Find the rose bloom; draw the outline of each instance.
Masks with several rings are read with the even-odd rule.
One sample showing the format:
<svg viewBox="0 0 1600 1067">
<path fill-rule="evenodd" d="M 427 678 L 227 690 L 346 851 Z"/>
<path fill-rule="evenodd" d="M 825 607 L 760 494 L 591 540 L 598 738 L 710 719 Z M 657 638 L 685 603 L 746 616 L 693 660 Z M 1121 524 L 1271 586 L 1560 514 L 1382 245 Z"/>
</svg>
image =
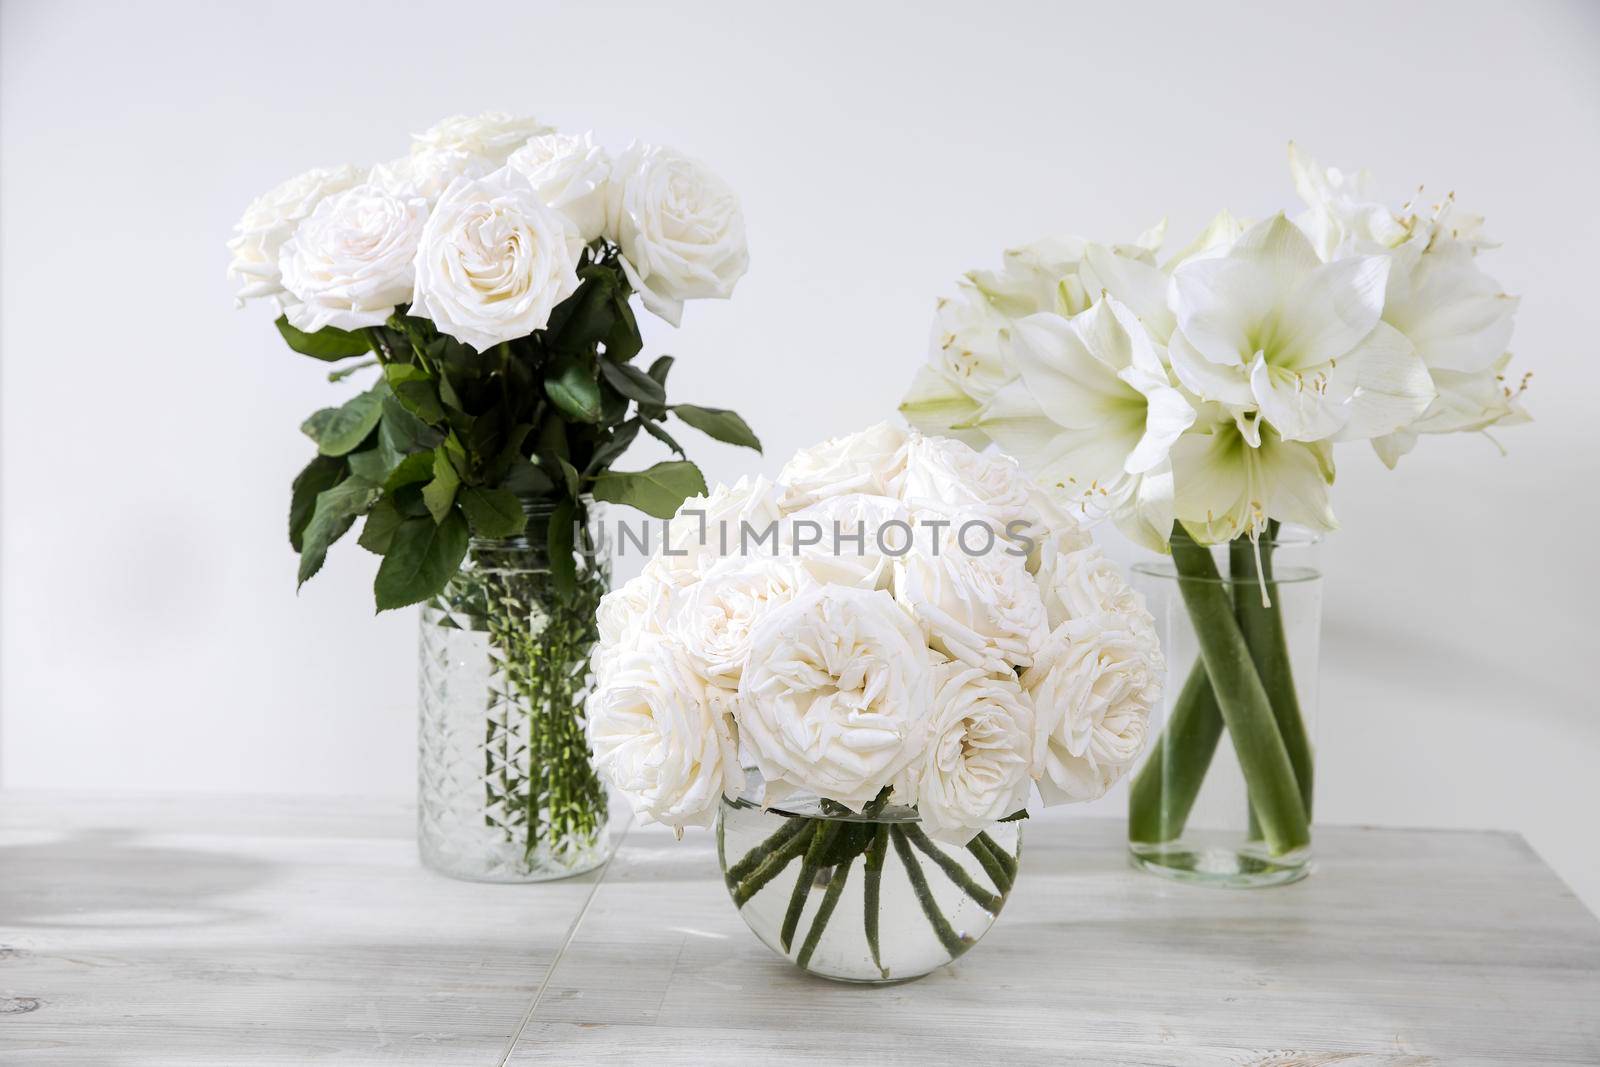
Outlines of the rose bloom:
<svg viewBox="0 0 1600 1067">
<path fill-rule="evenodd" d="M 731 486 L 718 483 L 708 495 L 688 498 L 667 525 L 665 546 L 646 566 L 673 587 L 683 588 L 698 580 L 716 561 L 724 557 L 763 554 L 772 557 L 773 536 L 768 536 L 760 547 L 753 543 L 779 520 L 775 487 L 766 478 L 745 476 Z"/>
<path fill-rule="evenodd" d="M 743 777 L 735 749 L 727 698 L 710 693 L 682 648 L 667 638 L 644 634 L 633 646 L 623 650 L 607 681 L 595 688 L 587 703 L 587 728 L 596 768 L 626 794 L 636 815 L 646 822 L 661 822 L 675 827 L 711 825 L 722 795 L 742 792 Z"/>
<path fill-rule="evenodd" d="M 672 588 L 648 570 L 602 596 L 597 612 L 598 641 L 591 658 L 596 673 L 603 683 L 623 653 L 639 644 L 644 636 L 662 636 L 671 610 Z"/>
<path fill-rule="evenodd" d="M 1006 455 L 981 453 L 959 440 L 912 434 L 907 443 L 905 473 L 900 486 L 900 496 L 913 511 L 960 512 L 989 519 L 1002 532 L 1013 519 L 1032 525 L 1039 519 L 1029 497 L 1033 486 L 1014 459 Z"/>
<path fill-rule="evenodd" d="M 1123 616 L 1153 630 L 1154 623 L 1141 596 L 1131 588 L 1119 568 L 1096 547 L 1088 547 L 1062 553 L 1057 550 L 1061 542 L 1056 540 L 1048 545 L 1036 576 L 1052 629 L 1069 620 L 1109 614 Z"/>
<path fill-rule="evenodd" d="M 750 654 L 740 683 L 736 714 L 741 740 L 768 785 L 768 803 L 789 789 L 809 790 L 859 812 L 923 750 L 932 683 L 929 654 L 916 627 L 886 592 L 827 586 L 807 592 L 766 616 L 752 634 Z"/>
<path fill-rule="evenodd" d="M 481 178 L 500 168 L 492 159 L 456 149 L 440 148 L 414 153 L 374 167 L 368 180 L 391 194 L 407 199 L 420 198 L 431 206 L 456 178 Z"/>
<path fill-rule="evenodd" d="M 604 149 L 594 144 L 590 132 L 580 137 L 551 133 L 535 137 L 511 154 L 506 165 L 527 177 L 544 202 L 571 219 L 586 243 L 600 236 L 606 228 L 606 204 L 612 163 Z"/>
<path fill-rule="evenodd" d="M 363 181 L 364 171 L 346 164 L 337 168 L 313 169 L 286 181 L 253 200 L 234 227 L 235 235 L 226 244 L 233 256 L 228 268 L 229 276 L 239 282 L 236 298 L 240 307 L 248 299 L 274 295 L 283 292 L 279 262 L 281 249 L 301 221 L 308 217 L 324 198 L 357 185 Z"/>
<path fill-rule="evenodd" d="M 530 116 L 516 116 L 503 112 L 488 112 L 474 116 L 458 115 L 442 120 L 423 133 L 412 135 L 412 155 L 423 155 L 434 152 L 454 152 L 486 158 L 496 168 L 504 164 L 511 154 L 533 137 L 554 132 L 554 128 Z"/>
<path fill-rule="evenodd" d="M 787 515 L 780 526 L 779 554 L 799 559 L 820 582 L 870 589 L 888 587 L 892 578 L 894 557 L 882 551 L 897 552 L 914 534 L 911 514 L 902 502 L 891 497 L 863 493 L 829 497 Z"/>
<path fill-rule="evenodd" d="M 736 691 L 749 657 L 753 630 L 772 612 L 819 584 L 806 567 L 793 559 L 732 557 L 715 562 L 698 582 L 683 593 L 681 607 L 674 612 L 667 629 L 685 649 L 697 670 L 709 684 Z"/>
<path fill-rule="evenodd" d="M 1053 631 L 1031 667 L 1021 677 L 1022 688 L 1031 696 L 1036 713 L 1035 769 L 1041 796 L 1048 805 L 1099 799 L 1130 768 L 1145 744 L 1151 711 L 1161 699 L 1164 662 L 1153 632 L 1129 616 L 1100 615 L 1064 622 Z"/>
<path fill-rule="evenodd" d="M 921 759 L 910 767 L 919 817 L 933 837 L 963 845 L 988 825 L 1025 808 L 1028 801 L 1035 744 L 1034 711 L 1029 697 L 1022 691 L 1014 674 L 995 675 L 960 663 L 947 663 L 934 668 L 934 694 L 928 746 Z"/>
<path fill-rule="evenodd" d="M 526 178 L 505 168 L 479 180 L 456 179 L 436 204 L 422 233 L 416 260 L 416 278 L 411 313 L 431 319 L 439 330 L 483 352 L 498 343 L 526 336 L 546 326 L 553 308 L 578 289 L 576 269 L 584 244 L 570 220 L 545 206 Z"/>
<path fill-rule="evenodd" d="M 778 481 L 783 488 L 780 503 L 784 511 L 792 512 L 829 497 L 858 493 L 892 497 L 899 497 L 899 484 L 904 472 L 908 434 L 886 421 L 857 433 L 831 438 L 813 447 L 798 451 L 780 472 Z"/>
<path fill-rule="evenodd" d="M 729 297 L 748 265 L 745 225 L 738 199 L 730 187 L 701 163 L 668 148 L 635 143 L 615 163 L 607 208 L 608 232 L 622 252 L 622 269 L 649 309 L 676 327 L 681 319 L 683 300 Z"/>
<path fill-rule="evenodd" d="M 292 326 L 311 333 L 330 325 L 347 331 L 382 324 L 412 292 L 414 280 L 413 258 L 428 212 L 422 199 L 404 200 L 366 183 L 324 199 L 284 245 L 279 256 L 282 282 L 295 301 L 285 301 L 285 313 Z"/>
<path fill-rule="evenodd" d="M 953 529 L 943 532 L 936 555 L 927 542 L 926 523 L 918 529 L 918 548 L 895 562 L 894 595 L 921 627 L 931 648 L 966 664 L 997 673 L 1030 665 L 1048 633 L 1047 616 L 1038 588 L 1021 557 L 1009 554 L 1002 540 L 982 554 L 970 554 L 961 547 L 958 531 L 968 519 L 956 514 L 951 520 Z"/>
</svg>

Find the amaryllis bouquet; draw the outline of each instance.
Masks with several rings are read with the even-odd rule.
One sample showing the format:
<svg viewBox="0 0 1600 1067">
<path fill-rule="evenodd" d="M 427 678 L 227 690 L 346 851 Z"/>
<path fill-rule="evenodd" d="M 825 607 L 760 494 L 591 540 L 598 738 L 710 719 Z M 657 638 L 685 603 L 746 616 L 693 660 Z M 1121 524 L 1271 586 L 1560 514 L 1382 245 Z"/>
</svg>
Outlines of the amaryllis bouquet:
<svg viewBox="0 0 1600 1067">
<path fill-rule="evenodd" d="M 996 856 L 986 830 L 1023 814 L 1036 788 L 1046 805 L 1098 798 L 1128 769 L 1143 746 L 1149 713 L 1161 693 L 1162 662 L 1152 622 L 1140 601 L 1075 521 L 1050 505 L 1037 486 L 1008 457 L 982 455 L 963 443 L 882 425 L 799 452 L 776 481 L 746 479 L 685 503 L 644 572 L 603 599 L 587 730 L 598 766 L 646 821 L 709 826 L 726 797 L 782 810 L 875 816 L 890 808 L 913 808 L 920 826 L 892 831 L 921 845 L 930 837 L 964 846 L 987 867 Z M 826 820 L 800 830 L 792 823 L 731 869 L 730 884 L 742 904 L 783 868 L 781 863 L 800 860 Z M 873 846 L 871 833 L 816 846 L 836 875 Z"/>
</svg>

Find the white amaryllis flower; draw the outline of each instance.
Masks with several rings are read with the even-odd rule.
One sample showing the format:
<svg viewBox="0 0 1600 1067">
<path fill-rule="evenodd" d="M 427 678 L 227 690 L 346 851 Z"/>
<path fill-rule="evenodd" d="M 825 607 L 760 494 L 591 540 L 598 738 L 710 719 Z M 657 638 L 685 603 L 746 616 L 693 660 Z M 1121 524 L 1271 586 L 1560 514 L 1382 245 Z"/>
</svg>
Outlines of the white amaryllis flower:
<svg viewBox="0 0 1600 1067">
<path fill-rule="evenodd" d="M 431 319 L 439 330 L 483 352 L 498 343 L 525 336 L 546 326 L 553 308 L 578 289 L 577 267 L 584 245 L 570 219 L 546 206 L 524 176 L 504 168 L 483 178 L 455 180 L 436 204 L 423 231 L 416 258 L 416 278 L 411 313 Z"/>
<path fill-rule="evenodd" d="M 329 325 L 347 331 L 381 324 L 413 293 L 415 252 L 427 217 L 426 204 L 420 199 L 401 199 L 372 184 L 363 184 L 325 198 L 282 247 L 279 259 L 283 285 L 293 299 L 285 301 L 285 315 L 295 328 L 313 333 Z"/>
<path fill-rule="evenodd" d="M 1531 378 L 1531 371 L 1514 382 L 1507 376 L 1511 354 L 1507 352 L 1482 372 L 1465 372 L 1439 370 L 1432 372 L 1439 395 L 1421 417 L 1402 429 L 1373 441 L 1374 448 L 1384 463 L 1392 469 L 1401 457 L 1414 447 L 1419 435 L 1485 431 L 1492 427 L 1517 425 L 1531 420 L 1520 400 Z"/>
<path fill-rule="evenodd" d="M 1294 442 L 1285 440 L 1269 427 L 1261 431 L 1258 443 L 1252 444 L 1233 420 L 1214 408 L 1199 426 L 1183 436 L 1173 449 L 1172 460 L 1175 484 L 1174 515 L 1202 543 L 1219 543 L 1244 534 L 1257 537 L 1271 518 L 1325 531 L 1337 528 L 1328 492 L 1335 476 L 1331 442 Z"/>
<path fill-rule="evenodd" d="M 1140 595 L 1132 589 L 1120 569 L 1093 545 L 1069 552 L 1047 551 L 1036 575 L 1052 632 L 1066 621 L 1109 614 L 1124 617 L 1154 632 L 1154 620 Z"/>
<path fill-rule="evenodd" d="M 787 788 L 806 789 L 860 811 L 922 751 L 926 736 L 925 717 L 933 695 L 930 656 L 917 628 L 886 591 L 827 586 L 806 593 L 766 616 L 752 636 L 750 657 L 741 679 L 736 710 L 741 741 L 771 789 L 769 800 Z"/>
<path fill-rule="evenodd" d="M 711 685 L 737 691 L 749 655 L 753 630 L 769 613 L 820 584 L 803 564 L 791 558 L 732 557 L 714 563 L 697 583 L 683 592 L 681 602 L 668 625 L 669 633 L 683 646 L 701 676 Z"/>
<path fill-rule="evenodd" d="M 1023 692 L 1014 674 L 995 675 L 960 663 L 946 663 L 933 668 L 934 694 L 926 751 L 907 771 L 905 791 L 915 796 L 919 819 L 932 837 L 962 845 L 991 824 L 1025 808 L 1031 789 L 1036 741 L 1035 714 L 1031 699 Z"/>
<path fill-rule="evenodd" d="M 1158 350 L 1132 312 L 1108 296 L 1071 320 L 1048 314 L 1031 316 L 1013 325 L 1008 353 L 1019 378 L 996 395 L 977 422 L 1008 453 L 1016 456 L 1035 479 L 1070 502 L 1079 516 L 1091 521 L 1107 513 L 1117 514 L 1129 534 L 1144 543 L 1163 544 L 1171 525 L 1169 449 L 1195 419 L 1195 410 L 1169 381 Z"/>
<path fill-rule="evenodd" d="M 1353 253 L 1368 253 L 1396 247 L 1408 238 L 1411 231 L 1405 221 L 1373 198 L 1371 174 L 1364 170 L 1348 174 L 1336 168 L 1322 166 L 1291 142 L 1288 149 L 1290 166 L 1296 190 L 1309 209 L 1294 221 L 1306 233 L 1321 259 L 1325 261 Z"/>
<path fill-rule="evenodd" d="M 549 133 L 534 137 L 511 154 L 507 161 L 509 167 L 525 175 L 547 205 L 571 218 L 586 244 L 600 236 L 606 228 L 606 205 L 612 163 L 604 148 L 594 144 L 591 132 L 577 136 Z"/>
<path fill-rule="evenodd" d="M 813 447 L 798 451 L 780 471 L 781 505 L 785 512 L 795 511 L 832 496 L 859 493 L 896 497 L 904 474 L 909 434 L 886 421 L 859 432 L 828 439 Z"/>
<path fill-rule="evenodd" d="M 1013 458 L 1005 454 L 980 452 L 957 439 L 913 433 L 907 441 L 905 472 L 900 484 L 900 497 L 914 513 L 960 514 L 966 519 L 982 517 L 1003 533 L 1013 521 L 1032 526 L 1037 518 L 1030 499 L 1034 486 Z"/>
<path fill-rule="evenodd" d="M 749 264 L 744 220 L 737 195 L 723 180 L 698 161 L 668 148 L 635 143 L 615 162 L 607 207 L 608 233 L 622 251 L 622 265 L 631 285 L 639 292 L 647 308 L 675 326 L 679 324 L 685 299 L 728 298 Z"/>
<path fill-rule="evenodd" d="M 964 428 L 996 391 L 1014 376 L 999 349 L 1011 321 L 995 309 L 971 282 L 961 282 L 957 297 L 938 300 L 929 345 L 928 362 L 920 368 L 899 409 L 909 423 L 925 433 L 950 435 L 979 448 L 988 441 L 982 431 Z"/>
<path fill-rule="evenodd" d="M 1088 243 L 1079 237 L 1063 236 L 1044 239 L 1005 250 L 1000 271 L 974 270 L 965 276 L 996 311 L 1009 318 L 1019 318 L 1044 311 L 1069 316 L 1088 308 L 1092 298 L 1077 275 Z"/>
<path fill-rule="evenodd" d="M 946 656 L 995 673 L 1030 665 L 1048 633 L 1047 614 L 1038 588 L 1023 559 L 998 543 L 987 551 L 971 553 L 963 546 L 961 531 L 966 521 L 987 525 L 982 516 L 963 517 L 958 514 L 951 517 L 951 525 L 933 545 L 919 529 L 917 550 L 896 561 L 893 580 L 895 596 L 921 628 L 927 645 Z M 968 547 L 983 547 L 975 541 Z"/>
<path fill-rule="evenodd" d="M 672 586 L 661 579 L 658 574 L 648 569 L 603 596 L 597 610 L 598 641 L 592 656 L 593 668 L 602 683 L 609 677 L 623 653 L 639 645 L 645 636 L 663 636 L 667 622 L 672 616 Z"/>
<path fill-rule="evenodd" d="M 904 503 L 894 498 L 863 493 L 854 493 L 826 498 L 786 515 L 780 524 L 779 554 L 799 560 L 819 582 L 869 589 L 888 587 L 893 572 L 893 558 L 914 541 L 913 515 Z"/>
<path fill-rule="evenodd" d="M 554 132 L 554 128 L 530 116 L 516 116 L 503 112 L 486 112 L 475 116 L 459 115 L 444 119 L 422 133 L 412 135 L 411 153 L 419 156 L 437 152 L 455 152 L 485 158 L 496 168 L 504 164 L 511 154 L 533 137 Z"/>
<path fill-rule="evenodd" d="M 649 634 L 619 653 L 618 661 L 587 701 L 587 731 L 597 770 L 625 793 L 636 815 L 646 822 L 661 822 L 675 827 L 711 825 L 723 794 L 737 796 L 743 787 L 743 776 L 733 736 L 728 699 L 720 690 L 709 690 L 683 649 L 671 640 Z"/>
<path fill-rule="evenodd" d="M 1425 366 L 1404 335 L 1380 320 L 1389 270 L 1388 256 L 1366 254 L 1323 264 L 1306 236 L 1280 215 L 1249 229 L 1223 256 L 1191 260 L 1174 271 L 1169 295 L 1179 324 L 1168 348 L 1172 366 L 1182 384 L 1197 396 L 1226 406 L 1248 439 L 1255 440 L 1261 420 L 1269 422 L 1285 440 L 1365 439 L 1391 432 L 1421 414 L 1435 394 Z"/>
<path fill-rule="evenodd" d="M 1099 799 L 1131 767 L 1145 745 L 1151 711 L 1161 699 L 1164 663 L 1153 631 L 1127 616 L 1101 615 L 1064 622 L 1052 632 L 1033 666 L 1021 675 L 1021 686 L 1032 700 L 1036 716 L 1035 774 L 1046 805 Z"/>
<path fill-rule="evenodd" d="M 781 516 L 776 488 L 767 478 L 745 476 L 732 485 L 718 484 L 707 494 L 687 498 L 667 525 L 663 547 L 646 567 L 675 588 L 683 588 L 700 579 L 713 564 L 725 557 L 775 556 L 778 552 L 778 522 Z"/>
<path fill-rule="evenodd" d="M 284 182 L 253 200 L 234 227 L 234 235 L 226 244 L 232 256 L 228 269 L 229 277 L 237 282 L 236 301 L 242 307 L 245 300 L 281 294 L 280 251 L 300 222 L 309 216 L 324 198 L 360 184 L 366 172 L 353 166 L 346 166 L 313 169 Z"/>
</svg>

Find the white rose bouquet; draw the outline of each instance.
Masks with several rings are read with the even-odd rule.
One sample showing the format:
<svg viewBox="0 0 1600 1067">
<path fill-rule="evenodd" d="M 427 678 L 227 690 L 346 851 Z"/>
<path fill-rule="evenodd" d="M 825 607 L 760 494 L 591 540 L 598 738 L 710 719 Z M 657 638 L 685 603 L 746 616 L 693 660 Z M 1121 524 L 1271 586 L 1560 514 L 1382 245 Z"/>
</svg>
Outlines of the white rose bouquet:
<svg viewBox="0 0 1600 1067">
<path fill-rule="evenodd" d="M 631 298 L 678 325 L 685 300 L 729 297 L 748 263 L 743 218 L 734 192 L 704 165 L 669 148 L 636 145 L 614 158 L 589 135 L 567 136 L 533 119 L 491 113 L 451 118 L 414 137 L 409 154 L 384 165 L 312 170 L 261 196 L 246 210 L 229 245 L 239 301 L 269 298 L 280 311 L 276 327 L 295 352 L 342 366 L 328 375 L 335 382 L 374 367 L 372 385 L 340 405 L 316 412 L 301 426 L 317 451 L 293 484 L 288 529 L 302 584 L 320 570 L 328 549 L 361 519 L 360 545 L 382 557 L 373 590 L 379 611 L 424 602 L 467 613 L 473 630 L 488 629 L 516 700 L 526 704 L 553 762 L 518 773 L 491 800 L 542 849 L 551 834 L 584 837 L 604 821 L 604 793 L 584 756 L 579 716 L 583 671 L 561 669 L 564 659 L 582 665 L 594 636 L 594 611 L 608 577 L 579 563 L 595 549 L 581 543 L 592 499 L 627 504 L 664 519 L 706 482 L 664 424 L 670 415 L 718 440 L 759 449 L 759 441 L 737 413 L 667 401 L 668 355 L 641 369 L 634 361 L 644 346 Z M 612 468 L 641 431 L 667 443 L 677 458 L 634 473 Z M 487 586 L 464 577 L 474 566 Z M 549 620 L 530 633 L 529 617 Z"/>
<path fill-rule="evenodd" d="M 1251 811 L 1272 854 L 1285 854 L 1308 844 L 1313 764 L 1289 669 L 1282 622 L 1272 601 L 1271 551 L 1280 521 L 1324 532 L 1336 526 L 1329 499 L 1335 442 L 1368 441 L 1390 468 L 1426 434 L 1489 430 L 1526 420 L 1520 400 L 1528 379 L 1509 381 L 1507 348 L 1517 303 L 1478 265 L 1477 252 L 1493 246 L 1450 195 L 1424 214 L 1408 204 L 1394 211 L 1372 199 L 1366 176 L 1319 166 L 1290 145 L 1291 170 L 1306 211 L 1249 224 L 1223 212 L 1189 246 L 1160 259 L 1164 225 L 1121 246 L 1057 238 L 1006 252 L 1002 271 L 972 271 L 936 310 L 930 354 L 900 408 L 915 426 L 980 445 L 995 442 L 1085 523 L 1108 517 L 1133 540 L 1172 556 L 1203 653 L 1175 705 L 1167 736 L 1208 739 L 1162 762 L 1153 755 L 1133 792 L 1130 833 L 1137 843 L 1177 839 L 1226 720 L 1249 787 Z M 1254 591 L 1230 603 L 1207 545 L 1231 543 L 1235 586 L 1249 580 Z"/>
<path fill-rule="evenodd" d="M 785 810 L 814 804 L 841 815 L 913 808 L 918 819 L 884 831 L 893 845 L 932 851 L 931 838 L 966 848 L 995 879 L 994 891 L 977 886 L 954 864 L 943 869 L 988 909 L 1009 889 L 1014 863 L 986 833 L 999 821 L 1021 818 L 1036 790 L 1046 805 L 1095 799 L 1124 774 L 1142 749 L 1150 710 L 1160 698 L 1163 665 L 1151 616 L 1074 520 L 1051 508 L 1034 482 L 1008 457 L 981 455 L 965 444 L 882 425 L 801 451 L 776 482 L 745 480 L 686 502 L 644 572 L 604 598 L 587 727 L 597 764 L 643 819 L 681 827 L 711 825 L 725 797 Z M 730 889 L 745 903 L 818 840 L 828 819 L 798 817 L 729 868 Z M 864 855 L 868 895 L 875 901 L 885 845 L 868 830 L 821 845 L 836 876 Z M 917 896 L 936 929 L 949 929 L 924 883 Z M 814 945 L 828 914 L 822 910 L 806 943 Z M 786 923 L 783 950 L 796 930 Z"/>
</svg>

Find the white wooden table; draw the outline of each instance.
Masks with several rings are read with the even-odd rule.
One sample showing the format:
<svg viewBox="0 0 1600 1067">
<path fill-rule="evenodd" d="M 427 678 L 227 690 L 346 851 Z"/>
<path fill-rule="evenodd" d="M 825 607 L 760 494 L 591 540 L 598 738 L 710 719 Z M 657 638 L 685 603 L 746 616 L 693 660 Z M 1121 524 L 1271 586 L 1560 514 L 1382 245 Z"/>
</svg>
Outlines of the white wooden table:
<svg viewBox="0 0 1600 1067">
<path fill-rule="evenodd" d="M 625 1064 L 1352 1063 L 1600 1063 L 1600 925 L 1516 835 L 1318 828 L 1319 873 L 1295 887 L 1233 893 L 1170 885 L 1125 867 L 1117 822 L 1054 819 L 1030 826 L 1019 886 L 996 928 L 959 963 L 918 982 L 872 990 L 812 980 L 771 954 L 744 929 L 719 881 L 711 836 L 630 831 L 606 871 L 538 887 L 483 886 L 445 880 L 418 867 L 405 806 L 359 801 L 54 796 L 0 793 L 0 1063 L 9 1067 L 146 1064 Z"/>
</svg>

